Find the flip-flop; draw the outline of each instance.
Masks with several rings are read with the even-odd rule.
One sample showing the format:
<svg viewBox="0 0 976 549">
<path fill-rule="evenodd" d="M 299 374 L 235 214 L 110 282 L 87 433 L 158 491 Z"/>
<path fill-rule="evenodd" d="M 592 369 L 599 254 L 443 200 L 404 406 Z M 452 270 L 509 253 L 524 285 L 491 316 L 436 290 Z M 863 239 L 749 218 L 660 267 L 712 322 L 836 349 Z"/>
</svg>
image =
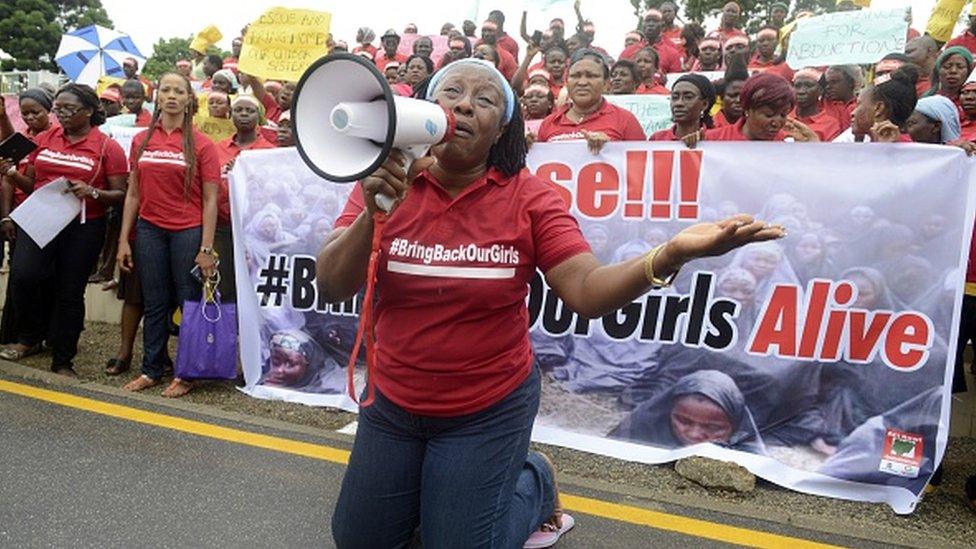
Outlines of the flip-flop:
<svg viewBox="0 0 976 549">
<path fill-rule="evenodd" d="M 575 523 L 575 519 L 564 511 L 561 516 L 562 518 L 562 527 L 558 530 L 548 531 L 540 529 L 534 532 L 523 545 L 523 549 L 539 549 L 551 547 L 557 543 L 561 536 L 574 527 Z"/>
</svg>

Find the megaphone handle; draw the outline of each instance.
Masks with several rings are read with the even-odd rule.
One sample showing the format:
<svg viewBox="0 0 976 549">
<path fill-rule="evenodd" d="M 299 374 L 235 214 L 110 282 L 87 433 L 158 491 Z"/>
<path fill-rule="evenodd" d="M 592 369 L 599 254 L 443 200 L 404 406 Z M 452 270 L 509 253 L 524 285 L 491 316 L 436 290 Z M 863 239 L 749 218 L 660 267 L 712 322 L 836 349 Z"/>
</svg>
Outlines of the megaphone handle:
<svg viewBox="0 0 976 549">
<path fill-rule="evenodd" d="M 405 173 L 408 173 L 411 166 L 415 160 L 425 155 L 429 149 L 429 145 L 416 145 L 401 149 L 404 160 L 401 165 Z M 375 201 L 378 207 L 386 213 L 390 213 L 396 203 L 396 200 L 384 194 L 375 194 Z"/>
</svg>

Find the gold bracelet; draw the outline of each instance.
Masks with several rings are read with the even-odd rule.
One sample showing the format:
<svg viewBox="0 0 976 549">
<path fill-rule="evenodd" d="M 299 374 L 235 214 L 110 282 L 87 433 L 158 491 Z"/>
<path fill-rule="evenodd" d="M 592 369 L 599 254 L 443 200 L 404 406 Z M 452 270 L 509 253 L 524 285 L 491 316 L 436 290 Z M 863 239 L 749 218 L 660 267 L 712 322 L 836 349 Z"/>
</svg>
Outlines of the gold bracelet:
<svg viewBox="0 0 976 549">
<path fill-rule="evenodd" d="M 660 279 L 655 275 L 653 265 L 654 260 L 660 252 L 665 247 L 665 243 L 657 246 L 647 253 L 644 258 L 644 271 L 647 281 L 654 287 L 667 287 L 671 286 L 680 269 L 677 270 L 666 279 Z"/>
</svg>

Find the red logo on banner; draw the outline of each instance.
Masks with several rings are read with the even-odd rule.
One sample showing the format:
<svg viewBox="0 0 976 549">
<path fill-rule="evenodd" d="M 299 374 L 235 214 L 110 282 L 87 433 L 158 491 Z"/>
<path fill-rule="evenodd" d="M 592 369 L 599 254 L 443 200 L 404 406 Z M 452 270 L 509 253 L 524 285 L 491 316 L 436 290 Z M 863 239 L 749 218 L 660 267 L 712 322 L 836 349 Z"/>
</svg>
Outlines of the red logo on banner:
<svg viewBox="0 0 976 549">
<path fill-rule="evenodd" d="M 893 429 L 888 429 L 885 434 L 885 439 L 879 471 L 910 478 L 914 478 L 918 476 L 923 456 L 924 440 L 921 435 L 914 433 L 909 433 Z"/>
</svg>

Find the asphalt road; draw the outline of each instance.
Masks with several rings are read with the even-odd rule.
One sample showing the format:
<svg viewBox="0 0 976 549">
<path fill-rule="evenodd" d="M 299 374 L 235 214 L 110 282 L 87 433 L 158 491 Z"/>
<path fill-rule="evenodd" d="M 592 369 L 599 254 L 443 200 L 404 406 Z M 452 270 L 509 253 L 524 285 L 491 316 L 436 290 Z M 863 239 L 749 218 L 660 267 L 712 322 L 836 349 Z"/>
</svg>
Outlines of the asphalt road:
<svg viewBox="0 0 976 549">
<path fill-rule="evenodd" d="M 341 464 L 244 445 L 116 418 L 0 391 L 0 547 L 332 547 L 328 524 L 344 469 Z M 606 518 L 577 514 L 577 526 L 557 548 L 724 546 L 718 542 Z M 862 540 L 844 539 L 774 524 L 671 506 L 664 512 L 751 529 L 842 545 L 871 546 Z M 336 447 L 336 440 L 284 432 L 259 425 L 231 425 L 211 417 L 98 395 L 94 397 L 124 405 L 269 435 Z M 573 494 L 596 498 L 614 498 L 574 486 Z"/>
</svg>

